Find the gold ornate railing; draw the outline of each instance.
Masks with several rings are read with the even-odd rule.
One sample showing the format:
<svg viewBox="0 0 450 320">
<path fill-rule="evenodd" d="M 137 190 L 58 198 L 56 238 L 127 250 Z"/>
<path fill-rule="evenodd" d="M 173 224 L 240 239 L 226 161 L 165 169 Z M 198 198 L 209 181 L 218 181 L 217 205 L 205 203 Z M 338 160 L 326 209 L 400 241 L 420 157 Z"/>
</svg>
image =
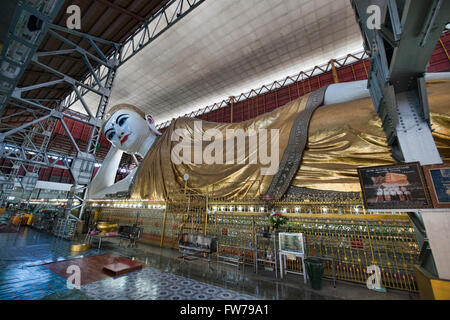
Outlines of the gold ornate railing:
<svg viewBox="0 0 450 320">
<path fill-rule="evenodd" d="M 138 223 L 144 227 L 143 241 L 166 247 L 176 248 L 178 236 L 184 232 L 212 235 L 218 238 L 219 242 L 232 254 L 244 250 L 247 263 L 254 263 L 254 243 L 255 233 L 265 231 L 269 225 L 268 214 L 274 210 L 288 217 L 288 222 L 279 231 L 304 233 L 307 255 L 333 258 L 335 262 L 337 279 L 365 284 L 369 275 L 366 270 L 368 266 L 373 265 L 380 267 L 383 287 L 417 292 L 417 287 L 412 266 L 418 262 L 419 250 L 412 224 L 405 212 L 365 212 L 360 199 L 353 194 L 347 197 L 335 196 L 325 202 L 315 201 L 314 196 L 305 201 L 284 201 L 269 203 L 260 200 L 248 199 L 232 202 L 221 199 L 210 199 L 206 196 L 187 192 L 159 206 L 145 204 L 134 208 L 124 208 L 114 204 L 100 206 L 101 210 L 99 219 L 124 224 L 134 223 L 139 212 Z M 302 265 L 299 260 L 288 260 L 287 269 L 294 271 L 301 271 Z M 324 273 L 331 275 L 331 262 L 327 261 Z"/>
</svg>

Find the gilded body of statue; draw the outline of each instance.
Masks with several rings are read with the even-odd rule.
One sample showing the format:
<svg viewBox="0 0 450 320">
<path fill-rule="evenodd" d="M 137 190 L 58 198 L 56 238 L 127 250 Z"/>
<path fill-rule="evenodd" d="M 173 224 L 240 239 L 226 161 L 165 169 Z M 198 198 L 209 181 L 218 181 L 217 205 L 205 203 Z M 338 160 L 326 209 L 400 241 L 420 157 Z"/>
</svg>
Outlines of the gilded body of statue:
<svg viewBox="0 0 450 320">
<path fill-rule="evenodd" d="M 262 195 L 273 195 L 278 199 L 290 185 L 322 190 L 345 191 L 361 191 L 356 168 L 390 164 L 394 163 L 380 120 L 375 111 L 366 86 L 366 81 L 331 85 L 293 101 L 271 112 L 240 123 L 214 123 L 191 118 L 177 118 L 162 134 L 156 129 L 153 118 L 132 105 L 123 104 L 110 108 L 102 130 L 112 146 L 99 171 L 89 187 L 89 199 L 99 199 L 119 193 L 133 199 L 165 200 L 172 194 L 183 192 L 184 185 L 215 197 L 240 199 L 245 197 L 256 198 Z M 446 163 L 450 160 L 450 109 L 448 105 L 450 98 L 450 81 L 442 80 L 427 83 L 433 136 L 441 156 Z M 141 155 L 143 162 L 123 180 L 114 184 L 115 177 L 123 152 Z"/>
</svg>

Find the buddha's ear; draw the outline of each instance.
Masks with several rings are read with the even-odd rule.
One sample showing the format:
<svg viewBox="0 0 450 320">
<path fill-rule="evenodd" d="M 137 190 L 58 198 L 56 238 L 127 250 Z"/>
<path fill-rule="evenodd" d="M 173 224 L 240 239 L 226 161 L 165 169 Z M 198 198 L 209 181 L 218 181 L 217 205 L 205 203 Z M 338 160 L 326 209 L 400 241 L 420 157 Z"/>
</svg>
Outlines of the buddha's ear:
<svg viewBox="0 0 450 320">
<path fill-rule="evenodd" d="M 150 114 L 146 114 L 145 117 L 148 123 L 152 125 L 154 124 L 154 120 L 152 116 Z"/>
<path fill-rule="evenodd" d="M 155 125 L 155 122 L 153 118 L 150 114 L 146 114 L 145 117 L 146 120 L 150 130 L 151 130 L 151 132 L 157 136 L 161 136 L 162 134 L 163 133 L 159 132 Z"/>
</svg>

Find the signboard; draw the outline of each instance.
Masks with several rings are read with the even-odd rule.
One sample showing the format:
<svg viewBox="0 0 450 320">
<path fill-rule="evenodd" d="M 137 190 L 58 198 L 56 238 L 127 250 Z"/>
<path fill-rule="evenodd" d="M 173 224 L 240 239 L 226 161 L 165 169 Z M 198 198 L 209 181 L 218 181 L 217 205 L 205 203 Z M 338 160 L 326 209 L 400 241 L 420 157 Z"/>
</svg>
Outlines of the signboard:
<svg viewBox="0 0 450 320">
<path fill-rule="evenodd" d="M 428 165 L 423 167 L 424 173 L 426 179 L 432 202 L 434 208 L 450 208 L 450 164 L 442 164 L 440 165 Z"/>
<path fill-rule="evenodd" d="M 304 255 L 304 251 L 305 251 L 304 245 L 303 234 L 301 233 L 279 233 L 279 252 L 282 253 L 290 255 Z"/>
<path fill-rule="evenodd" d="M 366 209 L 396 209 L 419 208 L 430 208 L 431 204 L 424 180 L 421 168 L 419 162 L 395 165 L 363 168 L 358 168 L 358 172 L 363 195 L 364 202 Z"/>
</svg>

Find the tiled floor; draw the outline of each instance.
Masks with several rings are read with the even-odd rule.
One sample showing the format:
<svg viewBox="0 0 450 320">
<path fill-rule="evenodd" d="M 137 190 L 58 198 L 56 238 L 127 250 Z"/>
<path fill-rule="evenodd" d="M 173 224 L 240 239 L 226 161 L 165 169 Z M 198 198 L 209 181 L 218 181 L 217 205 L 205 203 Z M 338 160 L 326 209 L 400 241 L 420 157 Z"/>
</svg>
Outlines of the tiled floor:
<svg viewBox="0 0 450 320">
<path fill-rule="evenodd" d="M 164 273 L 154 268 L 147 268 L 125 275 L 114 278 L 110 278 L 92 283 L 82 286 L 81 291 L 89 296 L 99 300 L 252 300 L 257 298 L 254 297 L 194 280 L 168 273 Z"/>
<path fill-rule="evenodd" d="M 24 227 L 18 234 L 0 234 L 0 300 L 27 300 L 42 299 L 50 295 L 61 294 L 68 290 L 66 279 L 53 272 L 46 264 L 75 259 L 79 264 L 80 258 L 84 258 L 102 255 L 104 251 L 93 249 L 81 254 L 71 254 L 70 249 L 71 242 Z M 255 299 L 255 297 L 183 277 L 178 275 L 162 272 L 154 268 L 147 268 L 117 277 L 106 277 L 106 279 L 95 281 L 81 286 L 81 292 L 91 299 L 102 300 L 192 300 L 205 300 L 209 299 L 220 300 L 244 300 Z"/>
<path fill-rule="evenodd" d="M 55 274 L 42 266 L 22 267 L 17 266 L 3 269 L 0 275 L 0 300 L 31 300 L 44 298 L 45 296 L 67 290 L 66 280 Z"/>
<path fill-rule="evenodd" d="M 35 230 L 24 226 L 18 233 L 0 233 L 0 300 L 63 299 L 131 300 L 209 300 L 236 300 L 259 299 L 279 300 L 344 299 L 384 299 L 407 300 L 412 298 L 408 293 L 388 290 L 386 294 L 368 290 L 365 286 L 345 283 L 338 283 L 335 289 L 329 281 L 324 281 L 320 291 L 310 289 L 308 285 L 304 285 L 301 277 L 289 274 L 284 280 L 276 279 L 273 272 L 265 271 L 255 274 L 251 266 L 245 268 L 245 273 L 239 272 L 234 267 L 213 263 L 209 264 L 201 260 L 182 262 L 176 250 L 141 244 L 137 249 L 118 247 L 114 240 L 103 243 L 102 250 L 94 249 L 79 254 L 71 254 L 70 249 L 71 242 Z M 81 258 L 92 257 L 95 261 L 99 255 L 109 254 L 136 260 L 148 266 L 144 269 L 116 277 L 98 277 L 90 281 L 82 283 L 80 290 L 68 290 L 65 279 L 51 270 L 50 263 L 65 261 L 59 265 L 67 265 L 67 261 L 75 259 L 73 264 L 78 264 Z"/>
<path fill-rule="evenodd" d="M 28 227 L 22 227 L 18 233 L 8 233 L 0 234 L 0 265 L 5 264 L 19 266 L 27 266 L 40 265 L 47 263 L 54 262 L 100 254 L 103 251 L 95 250 L 91 250 L 87 252 L 79 253 L 72 253 L 70 250 L 71 242 L 55 237 L 52 235 L 34 230 Z"/>
<path fill-rule="evenodd" d="M 18 233 L 0 233 L 0 300 L 27 300 L 40 299 L 48 295 L 67 290 L 66 280 L 42 266 L 48 263 L 101 254 L 103 251 L 95 250 L 81 254 L 73 254 L 70 250 L 71 242 L 47 234 L 36 231 L 27 227 L 21 227 Z"/>
</svg>

